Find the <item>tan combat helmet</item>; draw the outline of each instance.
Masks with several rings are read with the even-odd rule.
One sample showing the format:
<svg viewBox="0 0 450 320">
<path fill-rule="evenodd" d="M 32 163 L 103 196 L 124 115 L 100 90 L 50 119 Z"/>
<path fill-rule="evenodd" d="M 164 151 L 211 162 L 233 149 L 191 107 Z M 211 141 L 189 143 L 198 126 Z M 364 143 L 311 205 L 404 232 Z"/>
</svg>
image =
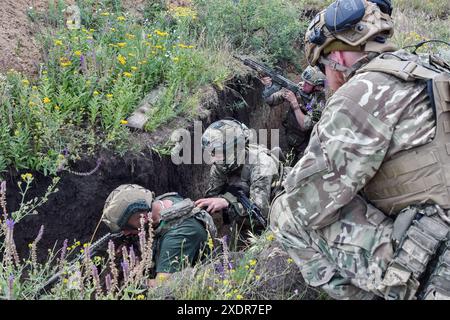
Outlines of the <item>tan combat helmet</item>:
<svg viewBox="0 0 450 320">
<path fill-rule="evenodd" d="M 202 146 L 205 151 L 209 152 L 213 163 L 219 163 L 225 171 L 229 171 L 238 167 L 238 165 L 243 163 L 245 155 L 245 147 L 249 141 L 250 131 L 246 125 L 232 118 L 228 118 L 214 122 L 207 128 L 202 136 Z"/>
<path fill-rule="evenodd" d="M 318 68 L 314 67 L 308 66 L 303 72 L 300 77 L 306 82 L 312 85 L 313 86 L 324 86 L 326 77 L 325 76 Z"/>
<path fill-rule="evenodd" d="M 125 184 L 119 186 L 111 192 L 106 200 L 103 211 L 102 221 L 109 227 L 112 232 L 118 232 L 126 225 L 129 218 L 135 213 L 143 211 L 150 211 L 154 196 L 151 191 L 135 184 Z"/>
<path fill-rule="evenodd" d="M 375 52 L 380 53 L 388 51 L 394 51 L 396 48 L 388 40 L 393 34 L 394 23 L 390 15 L 392 8 L 389 0 L 337 0 L 326 9 L 317 14 L 310 24 L 305 35 L 305 52 L 308 62 L 311 66 L 315 66 L 319 64 L 329 64 L 323 56 L 333 51 L 339 50 L 348 51 L 352 51 Z M 335 70 L 342 71 L 347 70 L 340 70 L 338 66 Z"/>
</svg>

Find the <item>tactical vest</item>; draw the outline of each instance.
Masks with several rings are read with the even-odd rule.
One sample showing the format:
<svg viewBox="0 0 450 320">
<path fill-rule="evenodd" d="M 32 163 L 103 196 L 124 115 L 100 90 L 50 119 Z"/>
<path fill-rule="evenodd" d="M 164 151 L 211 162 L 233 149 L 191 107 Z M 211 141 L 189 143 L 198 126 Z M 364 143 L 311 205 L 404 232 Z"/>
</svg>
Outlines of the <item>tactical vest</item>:
<svg viewBox="0 0 450 320">
<path fill-rule="evenodd" d="M 186 218 L 194 217 L 203 224 L 210 236 L 214 239 L 217 234 L 217 230 L 214 223 L 213 219 L 208 212 L 197 207 L 196 207 L 191 199 L 186 198 L 181 201 L 174 204 L 170 207 L 161 211 L 161 217 L 160 219 L 162 223 L 155 229 L 155 236 L 160 237 L 166 233 L 166 232 L 182 223 Z M 173 196 L 179 196 L 179 193 L 174 192 L 161 195 L 155 198 L 155 201 L 162 200 L 168 197 Z"/>
<path fill-rule="evenodd" d="M 382 54 L 360 69 L 357 73 L 371 71 L 387 73 L 405 81 L 426 81 L 430 98 L 436 117 L 436 131 L 435 138 L 430 143 L 408 150 L 399 152 L 383 163 L 377 173 L 364 189 L 364 193 L 373 204 L 387 214 L 395 213 L 411 204 L 424 203 L 435 203 L 446 209 L 450 209 L 450 68 L 447 63 L 434 56 L 430 56 L 430 64 L 426 65 L 407 60 L 391 59 L 391 54 L 387 60 Z"/>
</svg>

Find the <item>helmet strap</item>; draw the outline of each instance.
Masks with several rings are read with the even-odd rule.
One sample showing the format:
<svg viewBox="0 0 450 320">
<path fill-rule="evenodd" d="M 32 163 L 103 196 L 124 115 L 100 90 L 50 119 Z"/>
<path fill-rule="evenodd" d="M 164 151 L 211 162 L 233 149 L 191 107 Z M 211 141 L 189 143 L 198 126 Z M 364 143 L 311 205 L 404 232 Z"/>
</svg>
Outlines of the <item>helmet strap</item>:
<svg viewBox="0 0 450 320">
<path fill-rule="evenodd" d="M 345 73 L 346 72 L 347 72 L 349 68 L 337 62 L 324 57 L 320 57 L 319 62 L 330 67 L 333 70 Z"/>
</svg>

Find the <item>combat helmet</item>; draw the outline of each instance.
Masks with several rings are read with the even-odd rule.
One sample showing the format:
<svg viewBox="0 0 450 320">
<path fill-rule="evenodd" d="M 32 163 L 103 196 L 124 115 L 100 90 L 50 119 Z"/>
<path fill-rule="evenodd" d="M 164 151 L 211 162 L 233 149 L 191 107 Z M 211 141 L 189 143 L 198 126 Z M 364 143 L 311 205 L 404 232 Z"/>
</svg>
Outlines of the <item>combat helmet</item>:
<svg viewBox="0 0 450 320">
<path fill-rule="evenodd" d="M 245 148 L 248 143 L 251 132 L 246 125 L 232 118 L 226 118 L 213 123 L 207 128 L 202 136 L 202 149 L 211 156 L 211 161 L 227 172 L 233 170 L 243 163 L 245 158 Z"/>
<path fill-rule="evenodd" d="M 324 73 L 323 64 L 329 64 L 323 56 L 335 50 L 374 52 L 379 53 L 395 50 L 395 46 L 387 40 L 393 35 L 394 29 L 394 24 L 391 16 L 392 8 L 390 0 L 337 0 L 330 5 L 324 10 L 317 14 L 310 24 L 305 35 L 305 52 L 308 62 L 312 66 L 318 65 Z M 339 71 L 346 71 L 340 69 L 334 65 L 335 69 Z"/>
<path fill-rule="evenodd" d="M 135 184 L 125 184 L 119 186 L 110 193 L 106 200 L 103 211 L 102 221 L 109 227 L 112 232 L 118 232 L 126 225 L 129 218 L 135 213 L 143 211 L 150 211 L 152 203 L 155 195 L 149 190 Z"/>
<path fill-rule="evenodd" d="M 314 67 L 308 66 L 303 72 L 301 75 L 301 78 L 313 86 L 324 86 L 326 77 L 325 76 L 321 71 Z"/>
</svg>

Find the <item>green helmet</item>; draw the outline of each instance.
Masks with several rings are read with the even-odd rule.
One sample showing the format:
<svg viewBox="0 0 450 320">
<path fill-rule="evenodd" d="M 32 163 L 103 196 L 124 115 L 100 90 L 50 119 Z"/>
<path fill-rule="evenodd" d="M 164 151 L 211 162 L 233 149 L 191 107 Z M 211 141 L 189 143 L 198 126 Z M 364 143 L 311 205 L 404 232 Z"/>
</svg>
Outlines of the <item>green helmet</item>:
<svg viewBox="0 0 450 320">
<path fill-rule="evenodd" d="M 326 77 L 325 76 L 319 69 L 314 67 L 308 66 L 303 72 L 300 77 L 306 82 L 314 86 L 324 86 Z"/>
<path fill-rule="evenodd" d="M 119 186 L 110 193 L 106 200 L 103 211 L 102 221 L 109 227 L 112 232 L 119 232 L 127 223 L 129 218 L 134 214 L 138 212 L 151 210 L 151 206 L 153 201 L 154 196 L 151 191 L 135 184 L 125 184 Z"/>
<path fill-rule="evenodd" d="M 205 151 L 209 152 L 213 163 L 219 166 L 226 171 L 230 171 L 236 169 L 239 165 L 243 163 L 245 156 L 245 147 L 248 143 L 251 132 L 246 125 L 234 119 L 230 118 L 217 121 L 213 123 L 207 128 L 202 136 L 202 146 Z"/>
</svg>

